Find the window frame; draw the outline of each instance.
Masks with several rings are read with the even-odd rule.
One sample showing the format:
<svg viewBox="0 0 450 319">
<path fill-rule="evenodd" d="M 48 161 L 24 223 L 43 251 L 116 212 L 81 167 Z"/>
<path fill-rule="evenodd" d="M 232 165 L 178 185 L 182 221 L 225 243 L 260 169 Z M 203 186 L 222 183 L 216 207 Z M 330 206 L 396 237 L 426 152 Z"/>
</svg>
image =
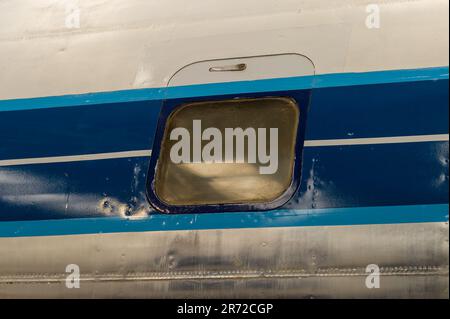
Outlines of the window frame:
<svg viewBox="0 0 450 319">
<path fill-rule="evenodd" d="M 241 94 L 233 94 L 218 96 L 211 96 L 165 100 L 162 106 L 160 114 L 149 167 L 147 179 L 147 196 L 150 203 L 159 212 L 171 214 L 208 213 L 240 212 L 253 211 L 264 211 L 276 209 L 286 204 L 299 188 L 301 176 L 302 160 L 306 121 L 310 98 L 311 90 L 300 90 L 298 91 L 272 92 Z M 212 204 L 196 205 L 170 205 L 159 198 L 156 192 L 155 184 L 159 158 L 167 123 L 172 113 L 188 104 L 200 102 L 232 100 L 236 98 L 248 99 L 271 98 L 289 98 L 293 100 L 298 108 L 299 117 L 295 144 L 294 149 L 294 158 L 291 181 L 288 187 L 284 193 L 276 199 L 269 202 L 257 203 Z"/>
</svg>

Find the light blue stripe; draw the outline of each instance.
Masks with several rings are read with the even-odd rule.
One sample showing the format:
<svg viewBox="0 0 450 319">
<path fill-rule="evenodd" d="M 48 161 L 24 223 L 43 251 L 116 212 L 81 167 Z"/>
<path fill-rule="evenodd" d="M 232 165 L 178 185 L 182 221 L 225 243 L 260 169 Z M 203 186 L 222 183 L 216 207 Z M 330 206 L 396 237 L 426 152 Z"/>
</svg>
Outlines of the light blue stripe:
<svg viewBox="0 0 450 319">
<path fill-rule="evenodd" d="M 232 94 L 257 93 L 265 92 L 282 91 L 309 89 L 313 88 L 314 76 L 305 76 L 303 77 L 296 77 L 248 81 L 207 84 L 172 87 L 167 88 L 167 99 L 214 96 Z"/>
<path fill-rule="evenodd" d="M 305 89 L 363 85 L 424 81 L 449 79 L 449 66 L 443 67 L 405 70 L 382 71 L 359 73 L 347 73 L 325 74 L 321 75 L 261 80 L 184 86 L 165 88 L 140 89 L 109 92 L 104 92 L 74 95 L 5 100 L 0 101 L 0 111 L 12 111 L 77 106 L 140 101 L 145 101 L 180 98 L 234 94 L 297 90 Z"/>
<path fill-rule="evenodd" d="M 341 86 L 368 85 L 388 83 L 400 83 L 424 81 L 432 81 L 449 79 L 449 67 L 426 68 L 422 69 L 399 70 L 385 71 L 361 73 L 328 74 L 317 76 L 315 79 L 314 88 L 340 87 Z"/>
<path fill-rule="evenodd" d="M 20 237 L 110 233 L 191 230 L 260 228 L 271 227 L 339 226 L 350 225 L 385 224 L 411 223 L 444 222 L 448 221 L 449 204 L 434 204 L 431 205 L 395 206 L 315 209 L 297 210 L 284 210 L 264 212 L 221 213 L 213 214 L 154 215 L 141 219 L 133 220 L 114 217 L 36 221 L 0 222 L 0 237 Z"/>
</svg>

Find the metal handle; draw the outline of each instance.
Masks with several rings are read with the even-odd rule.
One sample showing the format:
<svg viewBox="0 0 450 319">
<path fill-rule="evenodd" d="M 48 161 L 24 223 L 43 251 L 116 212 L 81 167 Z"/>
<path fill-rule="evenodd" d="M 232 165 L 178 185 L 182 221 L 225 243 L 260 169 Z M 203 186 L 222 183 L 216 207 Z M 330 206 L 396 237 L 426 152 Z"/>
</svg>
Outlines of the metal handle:
<svg viewBox="0 0 450 319">
<path fill-rule="evenodd" d="M 212 67 L 208 70 L 211 72 L 231 72 L 242 71 L 246 70 L 247 66 L 244 62 L 240 64 L 226 66 Z"/>
</svg>

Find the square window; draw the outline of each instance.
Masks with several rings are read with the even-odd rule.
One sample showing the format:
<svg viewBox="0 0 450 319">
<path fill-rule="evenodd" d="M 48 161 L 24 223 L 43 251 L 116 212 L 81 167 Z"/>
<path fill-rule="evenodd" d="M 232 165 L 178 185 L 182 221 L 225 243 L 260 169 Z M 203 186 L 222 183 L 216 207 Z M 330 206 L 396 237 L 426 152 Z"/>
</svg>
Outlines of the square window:
<svg viewBox="0 0 450 319">
<path fill-rule="evenodd" d="M 282 196 L 290 187 L 293 177 L 297 133 L 299 122 L 300 111 L 295 101 L 289 98 L 259 98 L 257 99 L 238 99 L 185 104 L 173 111 L 167 119 L 154 179 L 154 191 L 160 201 L 170 206 L 194 206 L 246 204 L 262 204 L 274 201 Z"/>
</svg>

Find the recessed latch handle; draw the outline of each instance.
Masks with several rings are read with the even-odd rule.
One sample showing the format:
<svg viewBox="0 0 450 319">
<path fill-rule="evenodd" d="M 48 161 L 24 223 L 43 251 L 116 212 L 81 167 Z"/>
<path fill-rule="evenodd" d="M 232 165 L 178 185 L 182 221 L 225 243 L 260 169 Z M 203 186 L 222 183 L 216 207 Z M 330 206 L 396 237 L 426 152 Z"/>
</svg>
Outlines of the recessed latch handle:
<svg viewBox="0 0 450 319">
<path fill-rule="evenodd" d="M 211 72 L 231 72 L 242 71 L 246 70 L 247 66 L 244 62 L 240 64 L 224 66 L 212 67 L 208 70 Z"/>
</svg>

